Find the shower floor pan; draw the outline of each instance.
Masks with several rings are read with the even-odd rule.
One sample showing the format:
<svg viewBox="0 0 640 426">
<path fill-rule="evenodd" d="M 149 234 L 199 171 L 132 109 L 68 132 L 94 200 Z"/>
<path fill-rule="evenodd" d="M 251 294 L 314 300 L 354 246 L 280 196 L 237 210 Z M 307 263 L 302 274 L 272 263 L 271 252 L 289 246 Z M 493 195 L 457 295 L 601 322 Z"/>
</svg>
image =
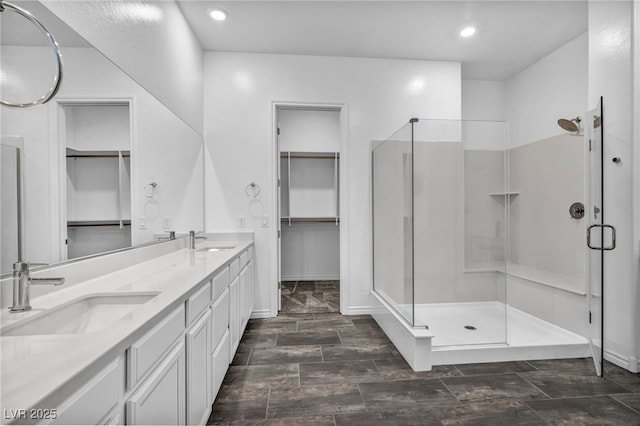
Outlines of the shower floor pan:
<svg viewBox="0 0 640 426">
<path fill-rule="evenodd" d="M 429 328 L 412 328 L 378 295 L 374 293 L 374 298 L 378 304 L 372 311 L 372 315 L 415 371 L 429 371 L 433 365 L 441 365 L 543 359 L 576 358 L 591 356 L 590 347 L 586 338 L 519 310 L 499 302 L 428 304 L 416 305 L 416 323 L 429 324 Z"/>
</svg>

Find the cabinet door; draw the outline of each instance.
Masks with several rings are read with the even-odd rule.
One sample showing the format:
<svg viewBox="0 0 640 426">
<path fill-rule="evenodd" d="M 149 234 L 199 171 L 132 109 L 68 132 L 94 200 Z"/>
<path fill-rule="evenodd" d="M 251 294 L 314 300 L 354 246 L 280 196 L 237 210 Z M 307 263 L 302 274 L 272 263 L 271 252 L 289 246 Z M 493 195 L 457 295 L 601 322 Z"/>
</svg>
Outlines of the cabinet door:
<svg viewBox="0 0 640 426">
<path fill-rule="evenodd" d="M 80 389 L 57 408 L 57 417 L 50 424 L 101 424 L 107 422 L 118 409 L 121 396 L 124 391 L 124 357 L 121 356 L 93 377 Z"/>
<path fill-rule="evenodd" d="M 239 334 L 241 335 L 244 331 L 247 319 L 246 304 L 247 289 L 246 288 L 246 267 L 240 272 L 239 279 L 239 304 Z"/>
<path fill-rule="evenodd" d="M 247 320 L 249 319 L 253 309 L 254 294 L 253 273 L 253 267 L 254 261 L 250 260 L 247 265 L 246 270 L 246 304 Z"/>
<path fill-rule="evenodd" d="M 186 377 L 187 381 L 186 408 L 187 420 L 187 424 L 204 424 L 209 413 L 210 387 L 211 375 L 210 358 L 211 348 L 211 311 L 207 310 L 205 314 L 187 331 L 186 335 L 187 373 Z"/>
<path fill-rule="evenodd" d="M 186 400 L 185 389 L 185 351 L 184 342 L 181 340 L 126 402 L 126 425 L 185 425 L 185 404 Z"/>
<path fill-rule="evenodd" d="M 230 290 L 229 309 L 230 347 L 230 359 L 233 359 L 236 350 L 240 339 L 239 316 L 239 279 L 237 276 L 230 285 L 229 290 Z"/>
<path fill-rule="evenodd" d="M 230 334 L 228 329 L 223 335 L 213 353 L 211 357 L 213 370 L 212 379 L 213 377 L 212 386 L 211 403 L 213 403 L 218 392 L 222 384 L 230 363 Z"/>
<path fill-rule="evenodd" d="M 222 337 L 227 331 L 229 327 L 229 312 L 230 304 L 229 306 L 230 293 L 227 287 L 218 298 L 214 302 L 212 306 L 213 315 L 212 340 L 212 349 L 215 349 L 219 343 Z"/>
</svg>

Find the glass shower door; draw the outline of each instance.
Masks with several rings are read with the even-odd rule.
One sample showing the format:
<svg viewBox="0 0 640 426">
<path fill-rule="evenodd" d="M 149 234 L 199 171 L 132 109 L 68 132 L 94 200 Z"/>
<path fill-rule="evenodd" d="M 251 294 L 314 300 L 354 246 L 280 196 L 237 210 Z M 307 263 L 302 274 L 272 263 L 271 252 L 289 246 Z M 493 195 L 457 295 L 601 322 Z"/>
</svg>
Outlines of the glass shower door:
<svg viewBox="0 0 640 426">
<path fill-rule="evenodd" d="M 589 340 L 596 371 L 599 376 L 603 376 L 603 358 L 604 352 L 603 345 L 604 329 L 603 325 L 604 267 L 604 252 L 615 248 L 615 229 L 610 225 L 605 224 L 603 201 L 604 189 L 604 180 L 603 169 L 604 161 L 603 146 L 604 124 L 603 120 L 602 97 L 596 107 L 587 113 L 588 145 L 587 161 L 588 169 L 588 204 L 586 213 L 588 220 L 587 234 L 588 258 L 588 287 L 589 319 Z"/>
</svg>

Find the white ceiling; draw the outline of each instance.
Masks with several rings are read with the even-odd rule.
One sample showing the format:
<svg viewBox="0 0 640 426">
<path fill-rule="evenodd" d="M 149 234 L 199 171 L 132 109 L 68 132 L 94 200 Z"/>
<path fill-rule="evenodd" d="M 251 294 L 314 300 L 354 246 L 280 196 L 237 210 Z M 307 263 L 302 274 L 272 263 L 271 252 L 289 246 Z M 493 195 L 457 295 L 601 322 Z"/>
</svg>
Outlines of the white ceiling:
<svg viewBox="0 0 640 426">
<path fill-rule="evenodd" d="M 463 79 L 505 80 L 580 35 L 587 31 L 587 2 L 582 0 L 564 1 L 298 1 L 245 1 L 177 0 L 184 14 L 205 50 L 243 52 L 454 61 L 462 63 Z M 213 22 L 206 12 L 215 7 L 221 7 L 230 14 L 225 22 Z M 465 40 L 459 36 L 460 29 L 470 24 L 477 28 L 476 35 Z"/>
</svg>

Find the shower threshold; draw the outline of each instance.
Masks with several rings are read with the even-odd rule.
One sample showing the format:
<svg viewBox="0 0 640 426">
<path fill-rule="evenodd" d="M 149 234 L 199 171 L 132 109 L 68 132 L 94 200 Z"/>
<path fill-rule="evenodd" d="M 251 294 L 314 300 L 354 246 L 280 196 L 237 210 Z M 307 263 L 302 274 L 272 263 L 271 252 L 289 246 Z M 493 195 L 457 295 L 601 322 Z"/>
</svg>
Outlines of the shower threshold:
<svg viewBox="0 0 640 426">
<path fill-rule="evenodd" d="M 378 295 L 374 293 L 374 300 L 377 304 L 372 311 L 372 315 L 413 369 L 417 371 L 429 371 L 433 365 L 442 365 L 544 359 L 579 358 L 591 356 L 590 347 L 586 338 L 519 310 L 499 302 L 448 303 L 416 305 L 415 315 L 417 323 L 430 325 L 428 328 L 412 328 Z"/>
</svg>

